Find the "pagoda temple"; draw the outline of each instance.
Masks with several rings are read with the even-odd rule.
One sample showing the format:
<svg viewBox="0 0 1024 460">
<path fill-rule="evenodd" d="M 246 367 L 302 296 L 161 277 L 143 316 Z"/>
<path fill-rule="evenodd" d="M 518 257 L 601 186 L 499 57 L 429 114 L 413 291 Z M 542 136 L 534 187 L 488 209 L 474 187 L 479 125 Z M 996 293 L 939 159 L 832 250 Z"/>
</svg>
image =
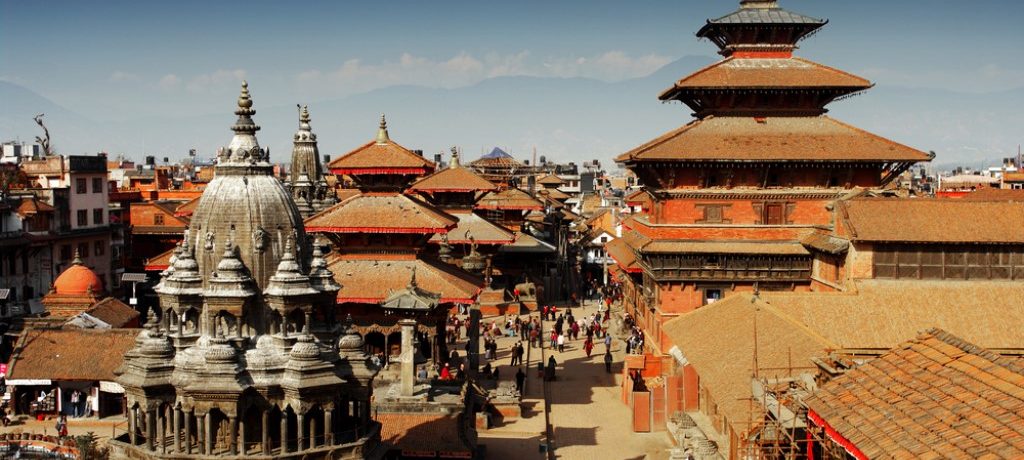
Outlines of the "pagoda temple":
<svg viewBox="0 0 1024 460">
<path fill-rule="evenodd" d="M 434 171 L 436 165 L 390 139 L 386 119 L 382 116 L 376 138 L 331 162 L 329 166 L 332 173 L 349 178 L 359 191 L 334 205 L 305 220 L 306 231 L 324 236 L 335 248 L 329 260 L 329 267 L 342 287 L 335 296 L 338 312 L 353 315 L 357 329 L 366 339 L 368 352 L 384 354 L 386 360 L 401 354 L 401 327 L 396 316 L 387 313 L 381 306 L 391 293 L 403 290 L 416 272 L 417 288 L 440 296 L 435 309 L 417 314 L 417 332 L 422 354 L 439 361 L 448 355 L 444 339 L 444 322 L 448 310 L 457 305 L 473 304 L 483 282 L 480 278 L 422 252 L 433 235 L 446 235 L 458 226 L 458 218 L 424 200 L 419 195 L 403 193 L 411 183 Z"/>
<path fill-rule="evenodd" d="M 644 332 L 644 357 L 628 363 L 624 385 L 631 386 L 638 380 L 664 376 L 669 385 L 653 388 L 653 399 L 664 406 L 653 409 L 652 426 L 664 426 L 665 414 L 698 405 L 697 378 L 685 361 L 671 358 L 673 346 L 662 332 L 663 322 L 736 292 L 836 290 L 840 262 L 834 250 L 820 243 L 817 229 L 832 228 L 835 201 L 886 187 L 914 163 L 931 160 L 934 156 L 883 138 L 828 116 L 827 104 L 872 88 L 872 84 L 863 78 L 793 55 L 799 42 L 822 28 L 828 21 L 790 12 L 769 0 L 741 0 L 739 10 L 707 22 L 696 34 L 714 43 L 724 59 L 677 81 L 658 97 L 663 102 L 680 101 L 693 111 L 694 120 L 616 157 L 616 161 L 636 174 L 645 190 L 630 197 L 630 204 L 642 206 L 643 212 L 624 222 L 625 236 L 608 245 L 609 254 L 618 262 L 626 310 Z"/>
<path fill-rule="evenodd" d="M 111 458 L 154 459 L 214 458 L 361 458 L 380 444 L 380 426 L 370 418 L 371 381 L 378 372 L 365 353 L 362 337 L 335 315 L 334 302 L 339 289 L 319 247 L 306 235 L 296 202 L 273 173 L 268 152 L 256 141 L 253 104 L 247 85 L 243 82 L 230 144 L 218 152 L 215 176 L 206 188 L 171 263 L 155 290 L 159 296 L 159 318 L 152 316 L 117 372 L 128 403 L 127 432 L 110 439 Z"/>
</svg>

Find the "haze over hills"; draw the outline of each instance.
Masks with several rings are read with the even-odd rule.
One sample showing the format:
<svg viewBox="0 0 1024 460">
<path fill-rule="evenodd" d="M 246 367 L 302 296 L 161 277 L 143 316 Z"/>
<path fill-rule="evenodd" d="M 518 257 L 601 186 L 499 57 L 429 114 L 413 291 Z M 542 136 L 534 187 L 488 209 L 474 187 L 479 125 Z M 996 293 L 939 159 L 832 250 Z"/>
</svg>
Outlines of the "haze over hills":
<svg viewBox="0 0 1024 460">
<path fill-rule="evenodd" d="M 597 158 L 607 167 L 616 155 L 691 120 L 689 109 L 681 104 L 661 104 L 656 96 L 678 79 L 714 61 L 710 56 L 683 57 L 644 77 L 612 82 L 584 78 L 498 77 L 456 89 L 442 89 L 417 86 L 394 86 L 333 100 L 309 101 L 313 127 L 319 138 L 321 152 L 336 157 L 374 137 L 379 113 L 387 113 L 392 138 L 409 148 L 423 150 L 429 156 L 457 144 L 471 159 L 494 146 L 506 148 L 519 158 L 529 158 L 532 149 L 557 161 L 586 161 Z M 1015 155 L 1024 119 L 1019 107 L 1024 103 L 1024 89 L 980 94 L 878 85 L 864 94 L 830 105 L 831 115 L 859 127 L 913 147 L 939 153 L 935 163 L 980 166 L 1001 157 Z M 145 154 L 178 159 L 194 147 L 206 158 L 230 140 L 236 92 L 216 96 L 224 100 L 222 112 L 175 118 L 141 118 L 120 122 L 104 121 L 102 113 L 76 113 L 22 86 L 0 80 L 0 140 L 31 139 L 42 133 L 31 117 L 43 112 L 57 150 L 62 153 L 109 152 L 139 159 Z M 287 161 L 298 121 L 295 106 L 261 106 L 259 85 L 251 81 L 262 144 L 271 148 L 273 161 Z"/>
</svg>

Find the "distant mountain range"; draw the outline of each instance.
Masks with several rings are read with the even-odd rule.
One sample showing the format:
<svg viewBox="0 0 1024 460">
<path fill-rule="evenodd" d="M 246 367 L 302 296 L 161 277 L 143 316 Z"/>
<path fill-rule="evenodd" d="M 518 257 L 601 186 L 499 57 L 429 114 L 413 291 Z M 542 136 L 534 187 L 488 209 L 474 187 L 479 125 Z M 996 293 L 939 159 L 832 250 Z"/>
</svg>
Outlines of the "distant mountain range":
<svg viewBox="0 0 1024 460">
<path fill-rule="evenodd" d="M 714 61 L 709 57 L 683 57 L 644 77 L 615 82 L 578 78 L 501 77 L 456 89 L 441 89 L 416 86 L 395 86 L 337 99 L 309 103 L 315 132 L 319 135 L 321 153 L 338 156 L 374 137 L 379 113 L 388 113 L 392 138 L 410 149 L 423 149 L 428 157 L 455 144 L 463 148 L 464 154 L 472 159 L 498 145 L 520 158 L 529 158 L 534 146 L 539 154 L 558 161 L 588 161 L 596 158 L 609 167 L 614 156 L 691 120 L 689 107 L 678 104 L 661 104 L 656 95 L 680 78 Z M 853 98 L 831 105 L 831 115 L 867 130 L 917 148 L 938 152 L 937 164 L 962 164 L 980 166 L 1001 157 L 1015 155 L 1024 122 L 1024 88 L 1005 92 L 978 94 L 881 86 Z M 125 122 L 108 122 L 63 108 L 59 104 L 16 84 L 0 81 L 0 140 L 20 139 L 29 140 L 42 133 L 31 117 L 44 112 L 56 148 L 61 153 L 110 151 L 141 160 L 144 153 L 174 159 L 182 158 L 190 148 L 197 148 L 202 156 L 208 156 L 230 140 L 233 108 L 227 102 L 222 113 L 176 118 L 140 118 Z M 262 144 L 270 147 L 274 161 L 287 161 L 297 123 L 296 107 L 260 106 L 259 91 L 255 92 L 256 121 L 264 128 L 259 135 Z"/>
</svg>

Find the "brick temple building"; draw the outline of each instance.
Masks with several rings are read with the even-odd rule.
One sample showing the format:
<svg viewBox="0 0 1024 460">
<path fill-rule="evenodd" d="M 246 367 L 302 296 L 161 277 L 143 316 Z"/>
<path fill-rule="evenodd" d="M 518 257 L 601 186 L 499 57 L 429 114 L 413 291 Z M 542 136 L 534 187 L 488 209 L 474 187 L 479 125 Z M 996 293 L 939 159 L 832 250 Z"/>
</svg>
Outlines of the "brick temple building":
<svg viewBox="0 0 1024 460">
<path fill-rule="evenodd" d="M 644 353 L 627 359 L 625 388 L 655 377 L 665 377 L 667 384 L 650 390 L 652 401 L 632 401 L 627 390 L 622 395 L 648 423 L 636 426 L 639 431 L 664 425 L 666 413 L 697 405 L 698 376 L 680 355 L 662 328 L 663 323 L 736 292 L 791 291 L 832 291 L 840 288 L 842 245 L 826 231 L 834 226 L 836 202 L 874 190 L 883 189 L 914 163 L 931 160 L 932 155 L 874 135 L 826 115 L 829 103 L 871 88 L 872 84 L 865 79 L 793 55 L 798 43 L 828 22 L 780 9 L 776 1 L 742 0 L 739 10 L 708 22 L 696 33 L 716 45 L 724 59 L 677 81 L 659 96 L 660 101 L 681 101 L 693 110 L 694 120 L 617 157 L 616 161 L 637 175 L 645 192 L 631 196 L 628 203 L 643 210 L 624 222 L 624 236 L 607 245 L 620 270 L 625 309 L 644 331 Z"/>
</svg>

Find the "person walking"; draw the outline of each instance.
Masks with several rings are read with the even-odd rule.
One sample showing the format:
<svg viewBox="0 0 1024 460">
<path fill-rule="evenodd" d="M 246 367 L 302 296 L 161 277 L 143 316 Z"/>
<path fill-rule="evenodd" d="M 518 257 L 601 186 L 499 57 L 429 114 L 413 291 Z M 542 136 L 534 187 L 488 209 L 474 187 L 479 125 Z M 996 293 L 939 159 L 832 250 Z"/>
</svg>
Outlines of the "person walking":
<svg viewBox="0 0 1024 460">
<path fill-rule="evenodd" d="M 587 339 L 584 344 L 584 349 L 588 358 L 591 356 L 592 351 L 594 347 L 594 343 L 591 339 Z"/>
<path fill-rule="evenodd" d="M 565 334 L 559 334 L 557 338 L 557 342 L 559 353 L 564 352 L 565 348 Z"/>
<path fill-rule="evenodd" d="M 612 373 L 612 365 L 613 359 L 612 355 L 610 351 L 609 351 L 605 353 L 604 358 L 604 362 L 607 374 L 608 373 Z"/>
<path fill-rule="evenodd" d="M 606 348 L 606 352 L 610 353 L 611 351 L 612 342 L 612 338 L 610 334 L 606 334 L 604 339 L 604 343 Z"/>
<path fill-rule="evenodd" d="M 515 375 L 516 388 L 518 393 L 522 394 L 524 384 L 526 376 L 524 372 L 522 367 L 519 367 L 517 372 Z"/>
</svg>

